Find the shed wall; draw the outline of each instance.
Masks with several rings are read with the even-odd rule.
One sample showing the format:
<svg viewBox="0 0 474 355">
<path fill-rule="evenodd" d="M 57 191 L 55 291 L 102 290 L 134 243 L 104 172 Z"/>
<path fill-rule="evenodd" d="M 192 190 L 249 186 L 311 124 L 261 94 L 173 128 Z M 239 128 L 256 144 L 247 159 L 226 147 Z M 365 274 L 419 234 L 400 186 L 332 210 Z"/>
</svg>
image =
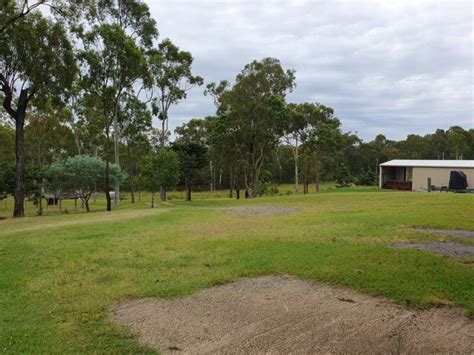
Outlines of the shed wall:
<svg viewBox="0 0 474 355">
<path fill-rule="evenodd" d="M 430 176 L 433 185 L 439 186 L 443 185 L 448 186 L 449 184 L 450 172 L 453 170 L 459 170 L 464 172 L 467 176 L 468 188 L 474 188 L 474 169 L 470 168 L 433 168 L 417 167 L 413 167 L 412 190 L 415 191 L 427 191 L 427 180 Z"/>
</svg>

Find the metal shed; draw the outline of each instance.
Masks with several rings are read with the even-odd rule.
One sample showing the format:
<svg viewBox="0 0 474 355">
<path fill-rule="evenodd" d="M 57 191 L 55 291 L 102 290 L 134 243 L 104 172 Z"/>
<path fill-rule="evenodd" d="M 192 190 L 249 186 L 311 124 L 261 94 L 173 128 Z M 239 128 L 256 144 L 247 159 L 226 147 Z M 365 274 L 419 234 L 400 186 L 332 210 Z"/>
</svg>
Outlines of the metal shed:
<svg viewBox="0 0 474 355">
<path fill-rule="evenodd" d="M 468 188 L 474 188 L 474 160 L 392 160 L 379 165 L 379 188 L 390 188 L 403 190 L 420 191 L 428 191 L 428 178 L 431 178 L 431 185 L 442 188 L 449 186 L 450 175 L 451 171 L 462 171 L 467 177 Z"/>
</svg>

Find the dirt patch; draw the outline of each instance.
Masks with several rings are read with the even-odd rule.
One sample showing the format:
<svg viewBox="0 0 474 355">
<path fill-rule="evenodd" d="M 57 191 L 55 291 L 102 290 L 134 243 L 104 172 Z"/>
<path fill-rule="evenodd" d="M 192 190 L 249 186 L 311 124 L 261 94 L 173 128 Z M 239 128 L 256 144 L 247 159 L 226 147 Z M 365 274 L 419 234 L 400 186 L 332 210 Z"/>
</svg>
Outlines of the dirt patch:
<svg viewBox="0 0 474 355">
<path fill-rule="evenodd" d="M 445 236 L 464 238 L 474 238 L 474 231 L 458 230 L 439 229 L 431 228 L 412 228 L 411 231 L 416 231 L 416 232 L 432 234 L 436 235 Z"/>
<path fill-rule="evenodd" d="M 392 244 L 393 247 L 403 249 L 408 249 L 425 250 L 432 251 L 439 254 L 449 256 L 460 258 L 465 258 L 474 257 L 474 245 L 465 244 L 449 242 L 432 242 L 428 243 L 396 243 Z"/>
<path fill-rule="evenodd" d="M 284 214 L 293 213 L 297 211 L 297 209 L 292 207 L 285 206 L 265 205 L 255 205 L 251 206 L 243 206 L 223 208 L 219 209 L 226 212 L 241 215 L 267 215 Z"/>
<path fill-rule="evenodd" d="M 133 332 L 139 335 L 142 342 L 164 353 L 174 353 L 178 352 L 195 354 L 212 353 L 227 354 L 242 353 L 401 353 L 472 353 L 474 349 L 474 321 L 464 316 L 459 309 L 438 308 L 422 311 L 410 310 L 383 299 L 363 295 L 353 291 L 286 277 L 267 276 L 253 279 L 247 279 L 201 291 L 184 299 L 168 300 L 150 298 L 123 302 L 113 309 L 112 316 L 120 324 L 130 326 Z"/>
</svg>

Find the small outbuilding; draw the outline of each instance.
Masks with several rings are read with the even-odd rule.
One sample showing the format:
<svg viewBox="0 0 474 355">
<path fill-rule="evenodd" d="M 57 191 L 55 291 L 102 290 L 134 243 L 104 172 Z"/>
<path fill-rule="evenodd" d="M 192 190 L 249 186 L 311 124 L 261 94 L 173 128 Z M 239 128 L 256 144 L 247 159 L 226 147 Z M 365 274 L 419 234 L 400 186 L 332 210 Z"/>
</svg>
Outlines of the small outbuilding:
<svg viewBox="0 0 474 355">
<path fill-rule="evenodd" d="M 474 160 L 392 160 L 379 165 L 379 188 L 388 188 L 401 190 L 418 191 L 444 190 L 448 191 L 450 183 L 451 172 L 458 172 L 453 174 L 457 176 L 465 176 L 467 183 L 467 189 L 474 189 Z"/>
</svg>

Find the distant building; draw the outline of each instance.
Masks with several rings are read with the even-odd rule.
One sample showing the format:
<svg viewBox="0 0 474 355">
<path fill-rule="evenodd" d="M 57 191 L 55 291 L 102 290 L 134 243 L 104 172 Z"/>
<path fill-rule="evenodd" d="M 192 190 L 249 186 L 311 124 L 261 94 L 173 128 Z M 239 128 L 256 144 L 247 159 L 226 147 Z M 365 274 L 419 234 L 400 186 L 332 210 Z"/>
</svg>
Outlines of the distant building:
<svg viewBox="0 0 474 355">
<path fill-rule="evenodd" d="M 474 160 L 393 160 L 380 164 L 379 175 L 379 188 L 387 188 L 416 191 L 428 191 L 428 177 L 431 181 L 431 185 L 437 188 L 448 189 L 450 178 L 452 171 L 461 171 L 466 175 L 468 188 L 474 190 Z"/>
</svg>

